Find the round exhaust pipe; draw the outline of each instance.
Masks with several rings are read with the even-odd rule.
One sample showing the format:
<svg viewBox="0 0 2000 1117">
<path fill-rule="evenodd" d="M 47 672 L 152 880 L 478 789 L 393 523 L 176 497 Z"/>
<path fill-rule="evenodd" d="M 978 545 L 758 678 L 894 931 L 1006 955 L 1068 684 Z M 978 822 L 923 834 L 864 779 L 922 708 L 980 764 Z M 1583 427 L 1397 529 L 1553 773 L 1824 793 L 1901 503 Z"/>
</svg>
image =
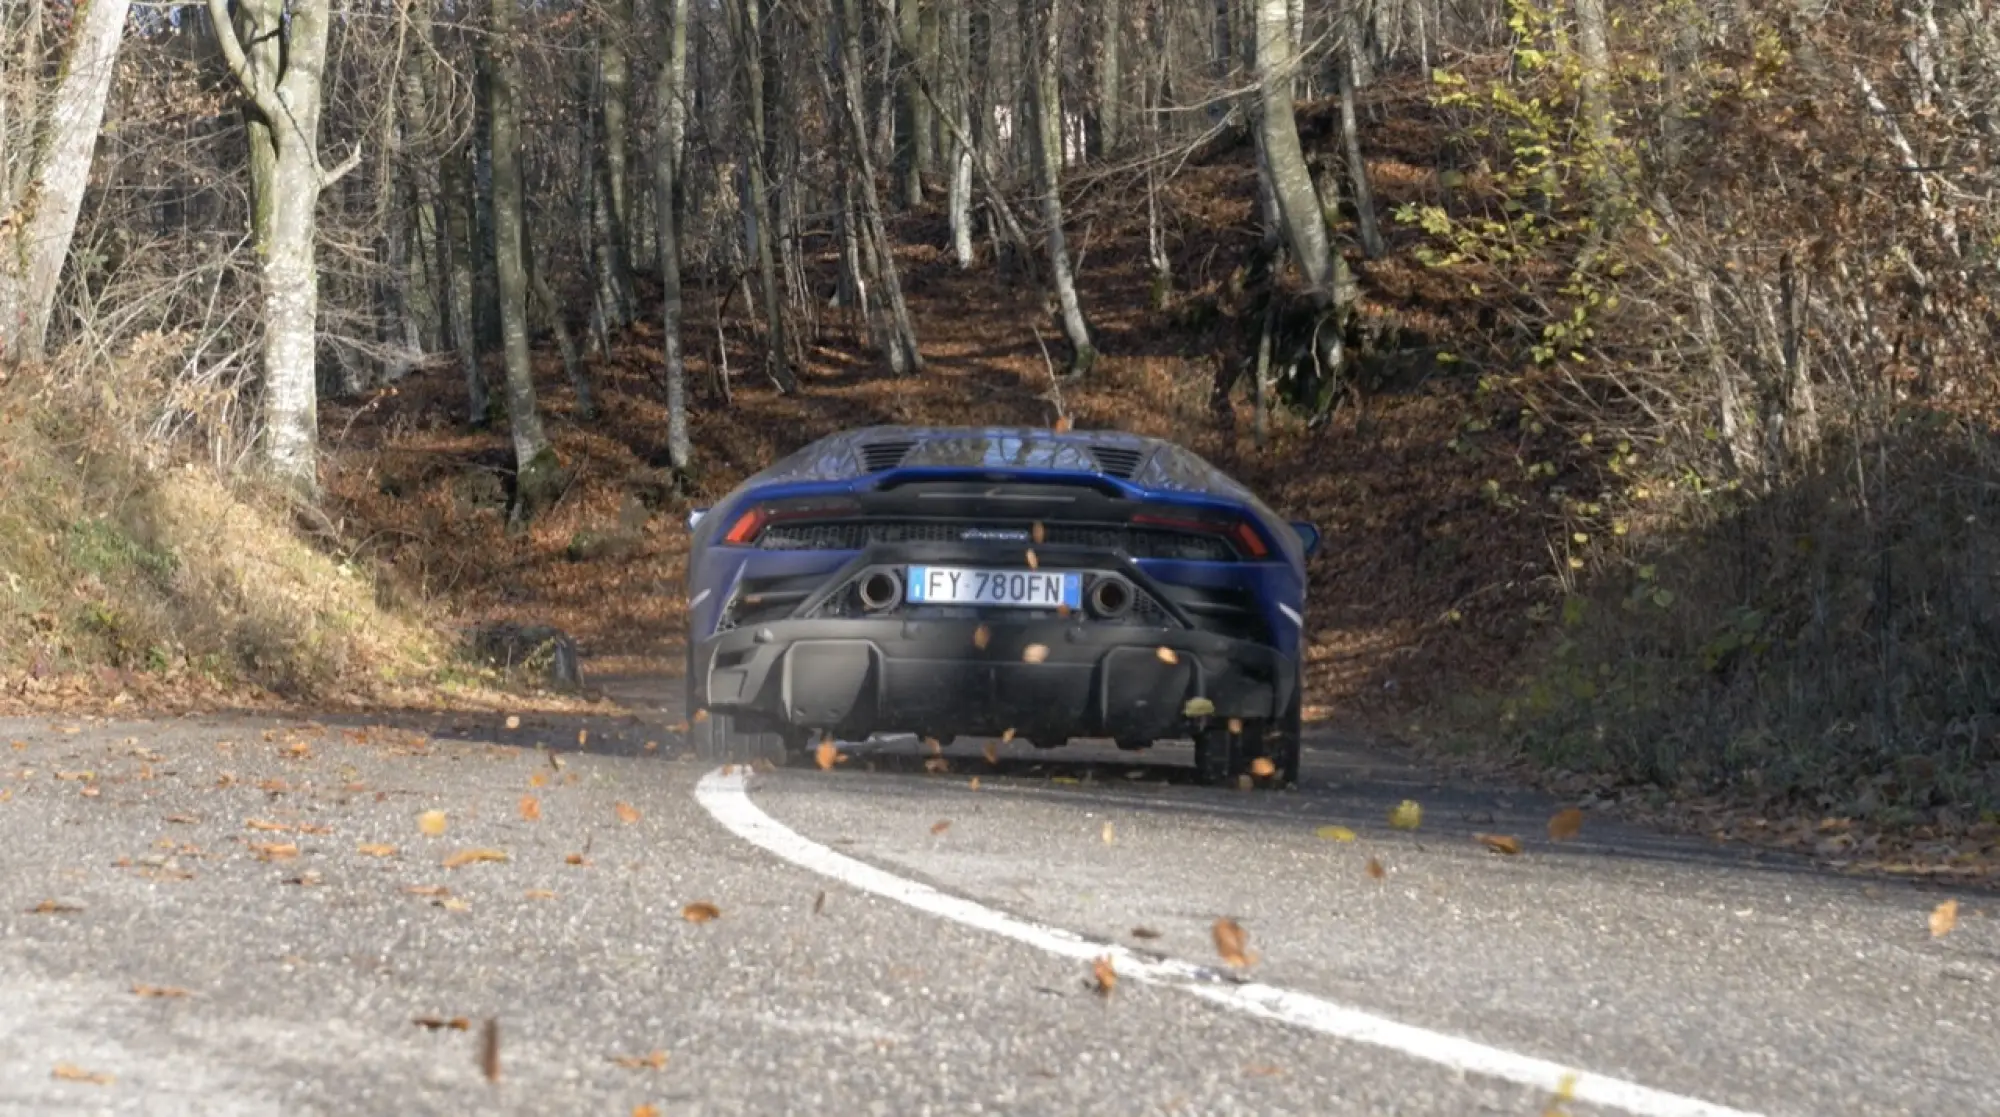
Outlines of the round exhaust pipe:
<svg viewBox="0 0 2000 1117">
<path fill-rule="evenodd" d="M 865 575 L 856 589 L 861 605 L 870 612 L 879 612 L 892 608 L 902 601 L 902 581 L 890 570 L 874 570 Z"/>
<path fill-rule="evenodd" d="M 1088 594 L 1087 603 L 1093 615 L 1103 619 L 1115 619 L 1130 611 L 1136 601 L 1136 590 L 1129 581 L 1118 575 L 1106 575 L 1094 581 Z"/>
</svg>

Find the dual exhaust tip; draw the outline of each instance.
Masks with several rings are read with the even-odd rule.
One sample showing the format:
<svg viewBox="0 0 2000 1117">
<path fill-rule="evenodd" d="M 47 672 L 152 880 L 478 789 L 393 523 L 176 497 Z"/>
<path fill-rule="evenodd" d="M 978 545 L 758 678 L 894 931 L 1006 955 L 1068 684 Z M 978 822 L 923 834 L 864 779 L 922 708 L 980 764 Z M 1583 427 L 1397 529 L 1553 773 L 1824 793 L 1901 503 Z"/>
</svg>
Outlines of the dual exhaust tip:
<svg viewBox="0 0 2000 1117">
<path fill-rule="evenodd" d="M 1085 596 L 1085 604 L 1091 615 L 1101 619 L 1116 619 L 1130 612 L 1137 599 L 1137 591 L 1130 581 L 1119 575 L 1111 574 L 1098 577 L 1091 584 Z M 858 601 L 867 612 L 878 613 L 894 608 L 904 600 L 904 581 L 894 570 L 877 568 L 864 575 L 857 587 Z"/>
</svg>

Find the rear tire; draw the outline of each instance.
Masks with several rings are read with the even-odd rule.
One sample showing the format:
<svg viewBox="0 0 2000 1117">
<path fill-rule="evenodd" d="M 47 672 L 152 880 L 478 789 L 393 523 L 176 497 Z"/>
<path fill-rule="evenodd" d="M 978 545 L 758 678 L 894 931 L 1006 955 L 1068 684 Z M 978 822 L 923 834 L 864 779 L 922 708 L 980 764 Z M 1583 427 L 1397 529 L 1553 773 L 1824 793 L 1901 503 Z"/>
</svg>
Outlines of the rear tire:
<svg viewBox="0 0 2000 1117">
<path fill-rule="evenodd" d="M 1276 768 L 1275 773 L 1259 783 L 1275 788 L 1297 787 L 1300 778 L 1302 722 L 1299 703 L 1296 698 L 1287 713 L 1274 721 L 1264 724 L 1258 747 L 1258 754 L 1271 760 Z"/>
<path fill-rule="evenodd" d="M 1217 787 L 1234 786 L 1238 777 L 1246 770 L 1247 760 L 1243 732 L 1230 732 L 1226 722 L 1205 726 L 1195 733 L 1195 768 L 1197 781 L 1203 785 Z"/>
<path fill-rule="evenodd" d="M 807 738 L 806 731 L 788 728 L 782 731 L 746 731 L 733 715 L 712 713 L 689 726 L 697 758 L 707 763 L 728 764 L 748 764 L 764 761 L 783 767 L 804 755 Z"/>
</svg>

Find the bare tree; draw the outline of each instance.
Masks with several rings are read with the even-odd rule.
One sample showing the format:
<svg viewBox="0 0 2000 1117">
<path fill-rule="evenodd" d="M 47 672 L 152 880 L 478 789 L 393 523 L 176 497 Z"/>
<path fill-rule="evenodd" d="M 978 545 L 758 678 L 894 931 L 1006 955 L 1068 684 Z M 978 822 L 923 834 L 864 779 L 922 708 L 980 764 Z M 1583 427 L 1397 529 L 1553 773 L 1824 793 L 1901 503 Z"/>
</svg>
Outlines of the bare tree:
<svg viewBox="0 0 2000 1117">
<path fill-rule="evenodd" d="M 687 119 L 686 67 L 688 50 L 689 0 L 659 0 L 658 6 L 666 39 L 663 61 L 656 76 L 655 108 L 660 117 L 654 144 L 654 175 L 657 266 L 663 290 L 661 311 L 668 418 L 667 442 L 670 467 L 684 474 L 692 467 L 693 455 L 686 403 L 686 372 L 681 340 L 683 306 L 680 238 L 676 197 L 679 192 Z"/>
<path fill-rule="evenodd" d="M 1343 263 L 1330 246 L 1322 209 L 1298 138 L 1291 92 L 1292 75 L 1295 68 L 1286 0 L 1256 0 L 1255 25 L 1259 99 L 1257 138 L 1292 258 L 1298 262 L 1316 303 L 1323 309 L 1339 309 L 1348 297 Z M 1340 329 L 1318 329 L 1323 363 L 1331 373 L 1339 364 Z"/>
<path fill-rule="evenodd" d="M 1024 44 L 1031 66 L 1029 85 L 1038 189 L 1041 195 L 1051 273 L 1050 280 L 1058 303 L 1060 323 L 1071 348 L 1067 371 L 1071 376 L 1087 376 L 1098 355 L 1079 300 L 1067 253 L 1060 188 L 1064 130 L 1059 78 L 1061 54 L 1060 0 L 1022 0 Z"/>
<path fill-rule="evenodd" d="M 92 159 L 130 5 L 129 0 L 93 0 L 85 10 L 52 97 L 14 137 L 0 128 L 0 239 L 0 365 L 41 358 L 60 279 L 87 186 Z M 0 50 L 21 50 L 24 72 L 39 77 L 36 36 Z M 0 33 L 15 30 L 10 19 L 0 19 Z M 30 154 L 18 161 L 14 153 L 22 149 Z M 18 93 L 33 96 L 33 83 Z"/>
<path fill-rule="evenodd" d="M 774 383 L 785 393 L 796 391 L 797 383 L 786 338 L 785 303 L 780 293 L 772 241 L 778 234 L 770 198 L 766 161 L 768 153 L 765 106 L 764 48 L 761 17 L 762 0 L 726 0 L 734 37 L 744 63 L 744 100 L 747 131 L 744 155 L 751 246 L 759 276 L 766 327 L 766 367 Z"/>
</svg>

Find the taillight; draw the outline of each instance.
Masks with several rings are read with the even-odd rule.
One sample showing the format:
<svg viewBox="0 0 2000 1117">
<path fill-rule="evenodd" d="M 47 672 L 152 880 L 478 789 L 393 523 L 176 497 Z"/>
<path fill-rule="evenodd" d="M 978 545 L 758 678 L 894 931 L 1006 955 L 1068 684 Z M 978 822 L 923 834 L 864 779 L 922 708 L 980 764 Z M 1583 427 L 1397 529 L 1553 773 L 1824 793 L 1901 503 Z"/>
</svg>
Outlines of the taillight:
<svg viewBox="0 0 2000 1117">
<path fill-rule="evenodd" d="M 1261 534 L 1247 521 L 1239 520 L 1231 522 L 1209 521 L 1148 514 L 1137 514 L 1130 521 L 1137 526 L 1215 536 L 1223 536 L 1229 539 L 1245 554 L 1254 559 L 1268 558 L 1269 550 Z"/>
<path fill-rule="evenodd" d="M 735 545 L 743 545 L 754 541 L 761 531 L 767 519 L 767 512 L 761 507 L 755 507 L 744 513 L 735 521 L 724 536 L 725 542 Z"/>
<path fill-rule="evenodd" d="M 1251 557 L 1259 559 L 1267 557 L 1268 550 L 1263 540 L 1254 527 L 1248 521 L 1238 521 L 1232 534 L 1235 539 Z"/>
</svg>

